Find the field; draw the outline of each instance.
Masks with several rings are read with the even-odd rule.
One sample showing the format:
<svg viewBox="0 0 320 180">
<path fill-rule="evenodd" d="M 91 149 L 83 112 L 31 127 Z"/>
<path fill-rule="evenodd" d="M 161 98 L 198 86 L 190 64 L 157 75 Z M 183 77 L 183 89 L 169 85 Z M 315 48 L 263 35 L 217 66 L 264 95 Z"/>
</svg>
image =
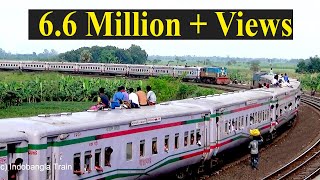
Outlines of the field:
<svg viewBox="0 0 320 180">
<path fill-rule="evenodd" d="M 122 78 L 116 78 L 111 79 L 74 76 L 56 73 L 32 72 L 28 73 L 16 71 L 17 72 L 4 72 L 0 71 L 0 75 L 2 78 L 0 81 L 0 118 L 23 116 L 29 116 L 46 113 L 61 112 L 70 111 L 68 112 L 81 111 L 88 108 L 97 101 L 98 94 L 98 90 L 101 86 L 106 88 L 106 95 L 111 99 L 116 91 L 117 87 L 122 85 L 126 87 L 127 89 L 131 87 L 135 89 L 139 86 L 145 91 L 146 86 L 150 85 L 157 96 L 157 101 L 160 102 L 186 98 L 191 97 L 212 94 L 220 93 L 222 92 L 214 89 L 206 89 L 193 85 L 189 85 L 181 82 L 181 80 L 168 77 L 154 78 L 150 78 L 147 80 L 130 80 Z M 18 103 L 22 101 L 22 105 Z"/>
</svg>

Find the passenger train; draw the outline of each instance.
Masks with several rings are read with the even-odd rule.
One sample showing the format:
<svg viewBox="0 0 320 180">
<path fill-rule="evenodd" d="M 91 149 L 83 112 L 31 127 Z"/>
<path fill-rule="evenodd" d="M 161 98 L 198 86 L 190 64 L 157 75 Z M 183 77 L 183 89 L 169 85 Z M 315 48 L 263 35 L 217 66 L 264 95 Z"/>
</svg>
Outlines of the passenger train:
<svg viewBox="0 0 320 180">
<path fill-rule="evenodd" d="M 64 62 L 53 62 L 31 61 L 9 61 L 0 61 L 0 70 L 15 70 L 38 71 L 56 71 L 61 72 L 84 73 L 92 73 L 112 75 L 120 75 L 136 77 L 141 77 L 158 76 L 165 75 L 173 77 L 179 77 L 184 76 L 186 80 L 192 80 L 198 82 L 208 83 L 215 84 L 228 84 L 231 82 L 227 76 L 227 69 L 223 67 L 196 67 L 174 66 L 148 65 L 126 64 L 115 64 L 93 63 L 86 63 Z"/>
<path fill-rule="evenodd" d="M 86 179 L 90 180 L 103 179 L 149 179 L 159 175 L 174 172 L 178 178 L 182 179 L 202 171 L 204 167 L 211 167 L 216 164 L 226 151 L 233 149 L 238 146 L 249 142 L 250 138 L 249 130 L 258 128 L 264 137 L 273 138 L 272 134 L 281 126 L 288 122 L 294 121 L 299 108 L 301 94 L 299 81 L 290 78 L 290 87 L 280 87 L 261 88 L 228 93 L 210 95 L 166 102 L 151 106 L 147 106 L 136 109 L 117 109 L 97 111 L 88 111 L 72 113 L 45 114 L 32 117 L 14 118 L 0 120 L 0 166 L 13 163 L 18 157 L 23 160 L 23 168 L 17 175 L 19 180 L 65 180 Z M 0 170 L 0 180 L 8 180 L 8 172 Z"/>
</svg>

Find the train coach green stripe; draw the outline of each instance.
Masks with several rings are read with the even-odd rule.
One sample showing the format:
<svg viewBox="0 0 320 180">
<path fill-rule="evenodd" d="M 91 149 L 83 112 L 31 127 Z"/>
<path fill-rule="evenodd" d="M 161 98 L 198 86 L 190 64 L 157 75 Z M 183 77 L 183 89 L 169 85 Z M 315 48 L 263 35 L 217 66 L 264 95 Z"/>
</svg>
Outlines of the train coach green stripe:
<svg viewBox="0 0 320 180">
<path fill-rule="evenodd" d="M 8 153 L 7 150 L 2 150 L 4 151 L 0 151 L 0 157 L 3 156 L 7 156 Z"/>
<path fill-rule="evenodd" d="M 52 146 L 63 146 L 70 145 L 74 144 L 87 142 L 96 140 L 96 136 L 90 136 L 81 138 L 77 139 L 74 139 L 68 140 L 57 142 L 52 142 L 49 144 L 47 145 Z"/>
<path fill-rule="evenodd" d="M 28 147 L 28 149 L 33 150 L 38 150 L 47 149 L 48 145 L 49 144 L 29 144 Z"/>
<path fill-rule="evenodd" d="M 117 174 L 106 177 L 105 176 L 105 180 L 115 179 L 120 178 L 126 177 L 139 175 L 143 173 L 133 173 L 131 174 L 125 173 L 123 174 Z"/>
<path fill-rule="evenodd" d="M 28 147 L 22 147 L 20 148 L 16 148 L 15 152 L 18 153 L 24 153 L 28 152 Z"/>
<path fill-rule="evenodd" d="M 191 124 L 201 122 L 203 122 L 203 119 L 194 119 L 192 120 L 184 121 L 183 125 L 184 124 Z"/>
</svg>

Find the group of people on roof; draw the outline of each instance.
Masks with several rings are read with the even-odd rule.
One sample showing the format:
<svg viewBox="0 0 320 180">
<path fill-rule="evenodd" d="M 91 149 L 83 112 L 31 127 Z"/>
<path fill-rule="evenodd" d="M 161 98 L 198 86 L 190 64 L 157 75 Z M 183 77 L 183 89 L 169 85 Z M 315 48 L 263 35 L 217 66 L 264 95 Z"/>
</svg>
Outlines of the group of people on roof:
<svg viewBox="0 0 320 180">
<path fill-rule="evenodd" d="M 90 110 L 99 110 L 107 108 L 115 109 L 116 107 L 125 108 L 139 108 L 142 106 L 151 106 L 156 104 L 156 96 L 154 92 L 152 90 L 151 86 L 146 86 L 147 93 L 141 90 L 141 87 L 137 87 L 136 91 L 135 93 L 133 88 L 129 88 L 128 92 L 124 86 L 120 86 L 117 90 L 113 96 L 112 100 L 110 101 L 108 97 L 105 93 L 105 89 L 104 88 L 100 88 L 99 90 L 99 94 L 98 101 L 96 105 L 91 107 Z"/>
<path fill-rule="evenodd" d="M 279 87 L 290 86 L 290 83 L 288 75 L 285 72 L 284 76 L 283 74 L 277 75 L 279 74 L 274 74 L 272 68 L 271 69 L 269 75 L 273 75 L 274 76 L 271 82 L 274 87 Z M 266 83 L 262 86 L 265 87 L 266 87 Z"/>
</svg>

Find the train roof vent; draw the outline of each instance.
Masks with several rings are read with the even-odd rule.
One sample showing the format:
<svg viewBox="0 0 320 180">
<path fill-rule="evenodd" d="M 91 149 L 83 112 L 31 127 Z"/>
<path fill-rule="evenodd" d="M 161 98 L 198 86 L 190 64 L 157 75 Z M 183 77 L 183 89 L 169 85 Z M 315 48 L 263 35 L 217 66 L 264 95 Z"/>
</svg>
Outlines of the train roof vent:
<svg viewBox="0 0 320 180">
<path fill-rule="evenodd" d="M 214 94 L 214 96 L 220 96 L 222 94 Z"/>
<path fill-rule="evenodd" d="M 159 104 L 161 105 L 169 105 L 169 102 L 163 102 L 161 103 Z"/>
<path fill-rule="evenodd" d="M 62 115 L 72 115 L 72 112 L 64 112 L 62 113 L 60 114 Z"/>
<path fill-rule="evenodd" d="M 57 113 L 55 114 L 48 114 L 51 116 L 61 116 L 61 113 Z"/>
<path fill-rule="evenodd" d="M 39 114 L 38 117 L 50 117 L 50 115 L 48 114 Z"/>
<path fill-rule="evenodd" d="M 213 97 L 215 95 L 207 95 L 207 97 Z"/>
<path fill-rule="evenodd" d="M 99 110 L 89 110 L 91 109 L 87 110 L 87 112 L 97 112 Z"/>
<path fill-rule="evenodd" d="M 200 99 L 200 97 L 193 97 L 193 99 L 196 99 L 194 100 L 199 99 Z"/>
<path fill-rule="evenodd" d="M 206 96 L 200 96 L 200 98 L 206 98 Z"/>
</svg>

